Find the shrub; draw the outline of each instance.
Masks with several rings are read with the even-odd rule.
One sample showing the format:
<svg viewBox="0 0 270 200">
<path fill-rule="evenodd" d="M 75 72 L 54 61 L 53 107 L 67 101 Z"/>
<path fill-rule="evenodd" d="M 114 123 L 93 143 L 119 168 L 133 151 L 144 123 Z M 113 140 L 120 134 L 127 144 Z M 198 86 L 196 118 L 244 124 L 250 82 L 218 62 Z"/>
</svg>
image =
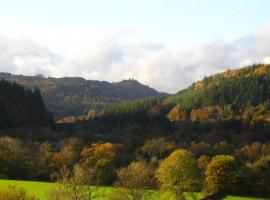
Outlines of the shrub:
<svg viewBox="0 0 270 200">
<path fill-rule="evenodd" d="M 24 189 L 20 187 L 13 185 L 9 185 L 4 188 L 0 190 L 0 200 L 37 200 L 39 199 L 32 195 L 28 195 Z"/>
</svg>

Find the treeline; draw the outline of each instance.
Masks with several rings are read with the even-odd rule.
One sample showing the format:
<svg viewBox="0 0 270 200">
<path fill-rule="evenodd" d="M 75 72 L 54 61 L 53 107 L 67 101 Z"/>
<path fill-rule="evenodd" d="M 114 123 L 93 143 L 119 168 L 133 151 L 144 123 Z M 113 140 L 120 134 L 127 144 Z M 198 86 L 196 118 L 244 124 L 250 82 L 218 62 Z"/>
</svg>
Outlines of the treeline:
<svg viewBox="0 0 270 200">
<path fill-rule="evenodd" d="M 235 145 L 225 141 L 221 141 L 214 144 L 210 144 L 205 142 L 177 143 L 168 137 L 160 137 L 146 140 L 132 152 L 126 144 L 106 142 L 92 142 L 83 140 L 79 138 L 71 138 L 62 140 L 56 143 L 46 142 L 31 142 L 23 143 L 21 139 L 6 137 L 0 137 L 0 167 L 0 178 L 48 181 L 58 181 L 58 183 L 64 185 L 59 192 L 63 195 L 68 195 L 70 199 L 75 191 L 65 187 L 70 184 L 80 187 L 83 184 L 105 186 L 115 186 L 116 190 L 111 199 L 135 195 L 134 191 L 142 197 L 138 199 L 146 199 L 151 193 L 151 189 L 161 189 L 163 195 L 172 195 L 177 199 L 182 197 L 185 192 L 197 192 L 202 191 L 206 197 L 220 198 L 227 195 L 255 196 L 270 197 L 269 189 L 270 181 L 270 143 L 265 143 L 255 142 L 243 145 Z M 137 199 L 135 196 L 130 199 Z"/>
<path fill-rule="evenodd" d="M 7 128 L 14 128 L 24 126 L 28 126 L 36 124 L 45 125 L 49 125 L 53 121 L 52 115 L 46 108 L 40 93 L 38 90 L 31 91 L 15 83 L 12 83 L 2 80 L 0 82 L 0 128 L 4 129 Z"/>
<path fill-rule="evenodd" d="M 161 189 L 163 195 L 172 194 L 181 197 L 184 191 L 202 191 L 206 197 L 213 196 L 219 198 L 228 194 L 246 196 L 259 196 L 268 197 L 270 191 L 268 187 L 270 182 L 269 169 L 270 142 L 269 133 L 269 122 L 233 120 L 209 122 L 204 120 L 200 121 L 183 120 L 185 121 L 162 123 L 166 118 L 162 120 L 142 121 L 135 122 L 131 121 L 119 123 L 112 122 L 108 125 L 102 121 L 90 120 L 85 127 L 81 124 L 59 127 L 46 137 L 50 130 L 46 129 L 38 132 L 39 138 L 35 134 L 30 135 L 24 134 L 18 135 L 22 130 L 10 130 L 1 134 L 13 135 L 13 138 L 5 136 L 0 137 L 0 178 L 48 181 L 57 181 L 61 187 L 54 195 L 67 196 L 72 197 L 71 191 L 80 192 L 80 195 L 86 195 L 85 190 L 72 190 L 68 186 L 76 185 L 78 189 L 84 184 L 91 185 L 114 186 L 116 192 L 112 194 L 112 199 L 125 199 L 126 195 L 140 194 L 143 199 L 149 197 L 152 189 Z M 147 108 L 148 115 L 151 119 L 154 111 L 160 110 L 155 105 Z M 183 174 L 190 174 L 187 179 Z M 54 138 L 62 133 L 62 137 Z M 88 187 L 91 193 L 95 191 Z M 155 112 L 158 116 L 162 114 Z"/>
<path fill-rule="evenodd" d="M 103 110 L 94 117 L 95 120 L 99 120 L 104 122 L 115 123 L 119 123 L 123 124 L 124 123 L 131 122 L 135 123 L 138 122 L 145 123 L 149 121 L 152 113 L 153 118 L 155 114 L 160 114 L 161 110 L 158 106 L 161 102 L 161 99 L 156 97 L 148 97 L 150 98 L 146 98 L 125 103 L 117 104 L 104 108 Z M 91 118 L 91 116 L 88 117 Z"/>
</svg>

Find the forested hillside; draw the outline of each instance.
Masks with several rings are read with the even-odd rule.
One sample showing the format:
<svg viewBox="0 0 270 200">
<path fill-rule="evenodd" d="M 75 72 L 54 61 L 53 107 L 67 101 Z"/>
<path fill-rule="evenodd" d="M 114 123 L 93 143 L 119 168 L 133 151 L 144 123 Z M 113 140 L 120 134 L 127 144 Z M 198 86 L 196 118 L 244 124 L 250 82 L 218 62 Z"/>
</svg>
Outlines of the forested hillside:
<svg viewBox="0 0 270 200">
<path fill-rule="evenodd" d="M 174 104 L 181 103 L 183 107 L 187 108 L 214 105 L 234 104 L 238 106 L 244 105 L 256 105 L 268 99 L 270 93 L 269 89 L 270 73 L 270 65 L 254 65 L 236 70 L 229 70 L 225 72 L 217 74 L 212 76 L 206 77 L 201 81 L 197 82 L 193 84 L 188 88 L 179 92 L 175 95 L 171 96 L 165 100 L 165 104 Z"/>
<path fill-rule="evenodd" d="M 183 121 L 187 120 L 196 121 L 198 120 L 203 121 L 237 120 L 260 121 L 270 121 L 270 65 L 261 65 L 254 65 L 236 70 L 231 70 L 211 76 L 193 84 L 188 88 L 181 91 L 174 95 L 164 98 L 146 98 L 142 100 L 117 105 L 105 108 L 100 112 L 94 114 L 98 117 L 108 119 L 115 121 L 121 121 L 144 119 L 146 115 L 160 114 L 162 117 L 166 116 L 171 121 Z"/>
<path fill-rule="evenodd" d="M 115 83 L 111 83 L 103 81 L 98 81 L 86 80 L 82 78 L 75 78 L 77 77 L 69 78 L 68 77 L 62 78 L 51 78 L 53 77 L 46 78 L 42 76 L 30 76 L 14 75 L 7 73 L 0 73 L 0 80 L 3 79 L 15 82 L 33 90 L 37 88 L 40 90 L 45 102 L 48 107 L 54 114 L 56 118 L 67 116 L 76 116 L 86 114 L 90 110 L 101 110 L 105 106 L 113 104 L 142 98 L 150 96 L 155 96 L 164 95 L 157 92 L 157 91 L 134 80 L 126 80 Z"/>
<path fill-rule="evenodd" d="M 183 117 L 190 117 L 192 119 L 204 118 L 198 115 L 205 115 L 204 120 L 212 114 L 215 115 L 228 115 L 226 117 L 244 114 L 248 110 L 257 109 L 262 114 L 267 114 L 269 105 L 270 91 L 270 65 L 260 64 L 262 65 L 254 65 L 236 70 L 231 70 L 208 77 L 205 78 L 201 81 L 194 83 L 188 88 L 179 92 L 175 95 L 171 96 L 164 100 L 164 104 L 169 105 L 178 105 L 172 110 L 175 114 L 177 113 Z"/>
<path fill-rule="evenodd" d="M 21 86 L 15 83 L 11 83 L 3 80 L 0 83 L 0 128 L 13 128 L 23 126 L 27 126 L 35 124 L 46 125 L 50 124 L 52 121 L 52 115 L 47 111 L 42 98 L 38 90 L 33 90 L 35 91 L 28 90 Z"/>
</svg>

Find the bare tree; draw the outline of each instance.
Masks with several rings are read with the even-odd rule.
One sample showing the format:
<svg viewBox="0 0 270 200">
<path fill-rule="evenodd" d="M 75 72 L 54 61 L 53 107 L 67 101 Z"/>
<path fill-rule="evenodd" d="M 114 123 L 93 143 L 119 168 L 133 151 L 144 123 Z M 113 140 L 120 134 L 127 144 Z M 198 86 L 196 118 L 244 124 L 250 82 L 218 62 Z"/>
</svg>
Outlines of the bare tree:
<svg viewBox="0 0 270 200">
<path fill-rule="evenodd" d="M 153 192 L 152 190 L 156 185 L 154 173 L 155 173 L 155 170 L 150 164 L 142 162 L 133 162 L 135 163 L 131 163 L 128 167 L 120 169 L 118 173 L 118 180 L 115 184 L 116 188 L 114 192 L 112 194 L 110 199 L 113 200 L 145 200 L 150 199 Z"/>
</svg>

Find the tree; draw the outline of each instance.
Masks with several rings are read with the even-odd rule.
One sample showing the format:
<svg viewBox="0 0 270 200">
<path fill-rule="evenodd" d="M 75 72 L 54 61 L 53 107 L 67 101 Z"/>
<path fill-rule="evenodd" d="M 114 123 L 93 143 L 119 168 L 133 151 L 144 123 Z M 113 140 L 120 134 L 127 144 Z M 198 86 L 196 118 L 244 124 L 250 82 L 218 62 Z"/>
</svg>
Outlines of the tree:
<svg viewBox="0 0 270 200">
<path fill-rule="evenodd" d="M 246 145 L 239 150 L 241 151 L 238 151 L 238 155 L 241 159 L 245 161 L 248 160 L 253 162 L 257 160 L 261 157 L 263 156 L 270 155 L 270 144 L 263 144 L 259 142 L 253 142 L 252 144 Z"/>
<path fill-rule="evenodd" d="M 192 143 L 191 141 L 191 144 L 190 149 L 195 156 L 198 157 L 202 155 L 207 155 L 209 156 L 213 154 L 213 147 L 210 145 L 204 142 L 201 142 L 197 143 L 193 141 Z"/>
<path fill-rule="evenodd" d="M 116 178 L 117 176 L 115 168 L 113 164 L 109 160 L 105 159 L 101 159 L 96 162 L 94 167 L 95 173 L 96 186 L 97 185 L 111 185 Z"/>
<path fill-rule="evenodd" d="M 225 141 L 220 141 L 220 142 L 216 144 L 214 148 L 216 156 L 217 155 L 231 155 L 233 152 L 233 145 L 232 145 L 229 143 Z"/>
<path fill-rule="evenodd" d="M 82 149 L 82 140 L 77 138 L 70 138 L 68 139 L 60 141 L 61 149 L 59 152 L 55 152 L 52 157 L 52 162 L 54 170 L 58 171 L 59 170 L 64 166 L 71 168 L 72 167 L 80 160 L 80 153 Z"/>
<path fill-rule="evenodd" d="M 199 167 L 201 171 L 202 177 L 204 177 L 208 164 L 211 162 L 211 158 L 209 156 L 203 155 L 198 159 L 198 167 Z"/>
<path fill-rule="evenodd" d="M 155 188 L 156 184 L 155 179 L 155 170 L 150 164 L 143 162 L 132 162 L 128 167 L 120 169 L 118 173 L 118 179 L 115 185 L 118 189 L 116 191 L 112 196 L 111 199 L 122 199 L 137 200 L 141 200 L 148 199 L 152 192 L 148 190 L 151 189 Z"/>
<path fill-rule="evenodd" d="M 248 166 L 249 167 L 251 171 L 252 183 L 251 182 L 252 187 L 258 195 L 263 196 L 270 196 L 270 156 L 264 156 L 262 157 L 253 163 Z"/>
<path fill-rule="evenodd" d="M 113 182 L 116 178 L 116 172 L 114 164 L 115 159 L 119 149 L 119 145 L 107 142 L 108 143 L 93 143 L 90 147 L 86 147 L 82 150 L 81 155 L 83 159 L 82 160 L 82 164 L 94 170 L 95 178 L 95 184 L 98 185 L 109 185 L 113 183 Z"/>
<path fill-rule="evenodd" d="M 183 149 L 179 149 L 170 154 L 164 161 L 162 161 L 156 173 L 157 178 L 160 184 L 162 192 L 173 192 L 175 199 L 184 199 L 183 192 L 189 192 L 198 190 L 200 185 L 200 174 L 199 170 L 197 166 L 197 162 L 192 152 Z"/>
<path fill-rule="evenodd" d="M 177 104 L 176 106 L 171 109 L 167 116 L 167 118 L 171 121 L 175 121 L 177 122 L 183 120 L 187 120 L 188 117 L 187 116 L 186 112 L 182 110 L 181 111 L 181 107 L 180 104 Z"/>
<path fill-rule="evenodd" d="M 28 178 L 33 174 L 29 173 L 34 171 L 34 166 L 32 166 L 33 162 L 32 161 L 32 154 L 30 150 L 31 149 L 26 148 L 20 139 L 3 136 L 5 137 L 0 137 L 0 164 L 3 168 L 0 170 L 0 174 L 2 178 L 19 179 L 26 179 Z"/>
<path fill-rule="evenodd" d="M 203 191 L 206 196 L 217 195 L 222 195 L 230 193 L 233 193 L 235 187 L 237 182 L 237 169 L 236 162 L 233 156 L 227 155 L 219 155 L 214 157 L 213 157 L 211 161 L 208 165 L 206 169 L 205 176 L 204 189 Z"/>
<path fill-rule="evenodd" d="M 51 172 L 52 172 L 51 167 L 51 161 L 53 154 L 52 144 L 47 142 L 43 142 L 45 143 L 40 144 L 38 150 L 36 161 L 36 166 L 37 176 L 38 180 L 49 180 Z"/>
<path fill-rule="evenodd" d="M 107 142 L 108 143 L 94 143 L 90 146 L 92 147 L 86 147 L 82 150 L 81 154 L 84 160 L 90 157 L 97 161 L 97 160 L 102 159 L 106 159 L 111 161 L 115 158 L 117 153 L 119 149 L 119 145 Z"/>
<path fill-rule="evenodd" d="M 93 186 L 95 181 L 94 180 L 94 172 L 91 168 L 86 168 L 80 165 L 75 165 L 73 169 L 71 170 L 65 167 L 61 169 L 58 175 L 57 180 L 57 186 L 53 189 L 51 191 L 50 196 L 52 200 L 88 200 L 99 199 L 103 197 L 103 192 L 99 191 L 98 187 Z"/>
<path fill-rule="evenodd" d="M 139 153 L 140 153 L 146 156 L 149 160 L 156 159 L 164 158 L 165 157 L 174 150 L 176 149 L 176 147 L 175 143 L 167 140 L 163 138 L 159 138 L 155 139 L 147 140 L 145 144 L 139 149 Z"/>
</svg>

